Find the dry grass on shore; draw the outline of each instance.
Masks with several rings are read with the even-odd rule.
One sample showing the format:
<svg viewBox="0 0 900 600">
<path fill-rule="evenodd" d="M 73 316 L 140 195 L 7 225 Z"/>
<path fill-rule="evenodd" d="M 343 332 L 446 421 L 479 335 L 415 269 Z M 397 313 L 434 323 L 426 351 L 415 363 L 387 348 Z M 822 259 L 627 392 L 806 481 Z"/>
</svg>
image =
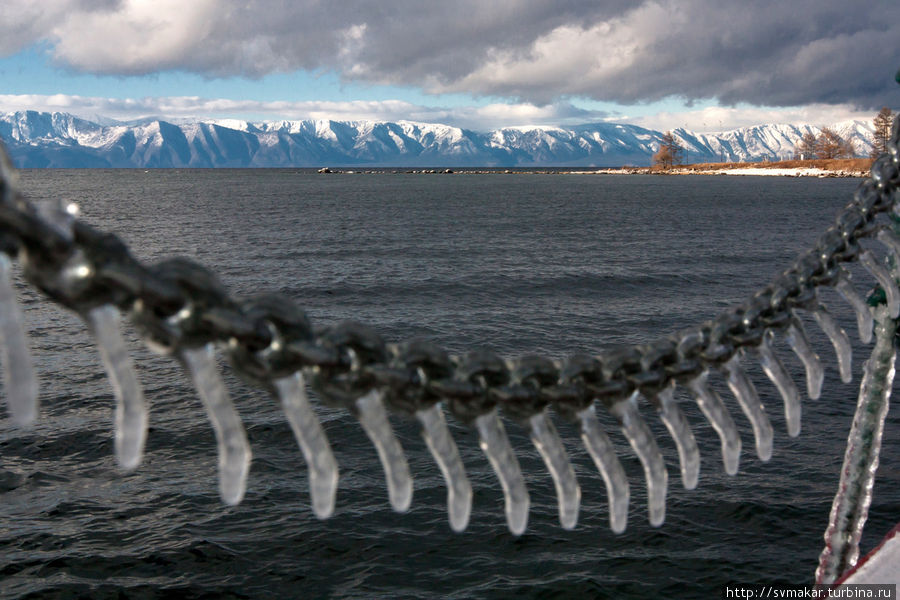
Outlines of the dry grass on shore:
<svg viewBox="0 0 900 600">
<path fill-rule="evenodd" d="M 715 163 L 705 163 L 678 165 L 677 169 L 691 169 L 697 171 L 750 168 L 796 168 L 819 169 L 838 172 L 868 172 L 872 164 L 872 159 L 866 158 L 853 158 L 851 159 L 819 159 L 805 160 L 767 161 L 747 163 L 735 163 L 731 162 Z"/>
</svg>

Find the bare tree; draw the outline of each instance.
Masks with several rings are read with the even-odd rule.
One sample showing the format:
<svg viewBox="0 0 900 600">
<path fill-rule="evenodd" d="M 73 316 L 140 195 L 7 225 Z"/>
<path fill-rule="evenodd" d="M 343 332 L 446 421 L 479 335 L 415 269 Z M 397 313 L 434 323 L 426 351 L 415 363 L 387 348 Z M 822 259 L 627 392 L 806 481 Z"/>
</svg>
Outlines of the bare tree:
<svg viewBox="0 0 900 600">
<path fill-rule="evenodd" d="M 662 167 L 664 169 L 670 168 L 674 163 L 673 158 L 668 148 L 664 146 L 661 146 L 658 151 L 652 156 L 653 165 Z"/>
<path fill-rule="evenodd" d="M 816 158 L 819 150 L 818 147 L 818 140 L 815 134 L 808 132 L 801 137 L 795 148 L 795 153 L 798 159 L 805 160 Z"/>
<path fill-rule="evenodd" d="M 682 159 L 683 150 L 671 131 L 667 131 L 661 138 L 659 151 L 653 155 L 653 164 L 658 165 L 665 169 L 669 168 L 676 164 L 680 163 Z"/>
<path fill-rule="evenodd" d="M 876 158 L 887 150 L 887 143 L 890 139 L 892 123 L 894 118 L 894 115 L 891 109 L 887 107 L 883 107 L 873 120 L 874 131 L 871 158 Z"/>
<path fill-rule="evenodd" d="M 833 130 L 827 127 L 823 127 L 817 141 L 819 142 L 817 157 L 823 159 L 829 159 L 850 158 L 854 156 L 855 150 L 851 142 L 843 139 Z"/>
</svg>

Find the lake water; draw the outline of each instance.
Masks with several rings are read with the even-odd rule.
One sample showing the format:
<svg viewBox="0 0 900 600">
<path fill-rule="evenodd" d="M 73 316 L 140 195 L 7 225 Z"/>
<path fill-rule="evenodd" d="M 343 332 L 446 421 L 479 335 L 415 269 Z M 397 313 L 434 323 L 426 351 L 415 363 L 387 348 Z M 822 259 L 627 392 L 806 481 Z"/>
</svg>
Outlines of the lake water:
<svg viewBox="0 0 900 600">
<path fill-rule="evenodd" d="M 129 340 L 152 412 L 145 462 L 134 474 L 122 475 L 112 457 L 111 394 L 95 349 L 80 320 L 19 285 L 42 386 L 42 417 L 31 430 L 17 430 L 0 417 L 0 596 L 7 598 L 717 598 L 727 583 L 808 584 L 817 564 L 867 351 L 855 340 L 854 383 L 840 383 L 831 346 L 809 319 L 807 328 L 827 368 L 823 396 L 804 403 L 802 435 L 788 439 L 778 394 L 756 365 L 744 360 L 776 429 L 774 457 L 766 464 L 755 458 L 751 430 L 720 378 L 713 378 L 741 431 L 744 448 L 737 477 L 723 474 L 716 435 L 684 392 L 678 394 L 702 450 L 701 482 L 695 491 L 681 490 L 674 447 L 652 411 L 644 411 L 667 460 L 670 476 L 666 524 L 649 527 L 641 468 L 609 418 L 602 417 L 632 483 L 628 530 L 619 536 L 609 530 L 605 487 L 571 425 L 557 421 L 582 487 L 581 519 L 574 532 L 559 528 L 552 481 L 522 428 L 507 424 L 532 497 L 528 531 L 518 539 L 507 532 L 500 487 L 470 430 L 449 419 L 475 491 L 471 525 L 460 535 L 447 526 L 444 483 L 413 422 L 393 420 L 416 480 L 412 509 L 401 516 L 390 509 L 378 459 L 356 421 L 345 412 L 316 405 L 342 470 L 336 512 L 327 522 L 315 519 L 309 507 L 305 465 L 276 402 L 226 373 L 226 378 L 255 452 L 246 499 L 236 508 L 218 501 L 214 438 L 196 396 L 174 360 L 150 354 L 128 328 Z M 186 254 L 213 268 L 236 297 L 268 289 L 291 295 L 318 326 L 352 318 L 372 325 L 391 341 L 426 335 L 453 353 L 486 346 L 510 357 L 534 352 L 554 357 L 651 340 L 710 318 L 765 285 L 830 224 L 859 181 L 849 179 L 613 176 L 529 174 L 504 175 L 320 174 L 288 170 L 202 170 L 114 171 L 23 171 L 23 186 L 32 199 L 68 198 L 80 203 L 84 220 L 122 236 L 142 261 Z M 864 547 L 871 548 L 900 515 L 900 420 L 895 409 L 889 420 Z M 832 290 L 822 296 L 854 339 L 855 319 Z M 776 347 L 803 390 L 801 365 L 780 341 Z M 855 286 L 863 293 L 873 282 L 854 264 Z"/>
</svg>

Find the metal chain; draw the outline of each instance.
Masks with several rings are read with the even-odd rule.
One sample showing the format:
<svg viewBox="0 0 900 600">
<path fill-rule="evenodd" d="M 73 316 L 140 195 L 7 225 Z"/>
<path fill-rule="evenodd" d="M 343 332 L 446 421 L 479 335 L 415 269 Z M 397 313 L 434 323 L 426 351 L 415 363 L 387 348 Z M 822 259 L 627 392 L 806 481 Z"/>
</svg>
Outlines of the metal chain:
<svg viewBox="0 0 900 600">
<path fill-rule="evenodd" d="M 782 331 L 791 321 L 791 310 L 809 308 L 817 287 L 834 284 L 841 263 L 857 259 L 860 239 L 875 234 L 875 216 L 895 208 L 898 186 L 898 125 L 896 121 L 887 153 L 875 161 L 869 178 L 860 185 L 851 201 L 811 249 L 747 301 L 698 326 L 648 344 L 604 351 L 595 357 L 578 355 L 559 361 L 533 355 L 508 361 L 484 349 L 453 357 L 429 341 L 417 340 L 388 345 L 373 328 L 350 320 L 315 333 L 304 311 L 284 296 L 271 294 L 245 300 L 233 299 L 213 273 L 187 258 L 174 258 L 149 266 L 139 263 L 119 238 L 75 219 L 70 237 L 45 219 L 15 188 L 8 165 L 0 182 L 0 245 L 14 255 L 17 250 L 27 279 L 56 302 L 81 314 L 106 303 L 130 311 L 143 336 L 151 343 L 170 351 L 211 342 L 224 345 L 235 368 L 257 384 L 271 389 L 273 379 L 304 369 L 314 372 L 313 383 L 326 400 L 345 407 L 374 387 L 380 389 L 393 410 L 408 415 L 445 397 L 453 414 L 466 423 L 498 406 L 516 420 L 525 420 L 551 403 L 562 415 L 572 415 L 595 399 L 625 396 L 637 389 L 648 394 L 730 360 L 742 348 L 757 346 L 766 331 Z"/>
<path fill-rule="evenodd" d="M 880 282 L 891 319 L 900 316 L 900 289 L 882 264 L 858 242 L 864 238 L 878 238 L 900 263 L 900 238 L 875 220 L 883 212 L 900 221 L 900 119 L 896 119 L 886 153 L 874 162 L 870 176 L 811 249 L 745 302 L 704 323 L 651 342 L 559 359 L 531 355 L 509 360 L 485 349 L 454 356 L 422 338 L 389 344 L 371 327 L 351 320 L 316 330 L 300 307 L 284 295 L 266 294 L 244 299 L 233 298 L 213 273 L 188 258 L 171 258 L 150 266 L 137 261 L 120 238 L 79 221 L 70 210 L 40 210 L 20 195 L 10 160 L 0 146 L 0 326 L 0 354 L 22 374 L 6 382 L 13 421 L 27 424 L 36 414 L 36 386 L 14 301 L 6 255 L 18 256 L 26 279 L 54 301 L 82 315 L 96 337 L 116 398 L 116 451 L 121 465 L 129 470 L 139 464 L 146 433 L 146 406 L 118 328 L 118 309 L 128 310 L 144 341 L 154 350 L 177 356 L 192 377 L 215 430 L 219 448 L 220 490 L 223 500 L 234 505 L 242 500 L 251 454 L 240 419 L 215 368 L 213 346 L 223 347 L 239 375 L 278 396 L 308 465 L 313 509 L 321 519 L 332 514 L 338 473 L 327 439 L 305 395 L 304 375 L 325 403 L 352 411 L 372 441 L 384 467 L 391 504 L 401 513 L 409 507 L 413 487 L 403 451 L 391 430 L 384 408 L 420 420 L 427 444 L 448 483 L 448 509 L 451 527 L 460 532 L 468 523 L 472 491 L 438 403 L 444 401 L 455 418 L 474 427 L 503 488 L 509 529 L 518 536 L 526 528 L 529 499 L 522 474 L 497 412 L 526 426 L 556 485 L 562 527 L 573 528 L 577 521 L 581 490 L 546 408 L 579 424 L 582 440 L 606 482 L 612 530 L 622 532 L 627 519 L 628 483 L 613 447 L 594 416 L 595 399 L 614 416 L 645 471 L 651 525 L 663 523 L 668 472 L 654 437 L 636 409 L 639 399 L 651 402 L 676 444 L 684 487 L 696 487 L 700 456 L 695 438 L 672 396 L 676 384 L 687 387 L 720 439 L 726 473 L 737 473 L 741 441 L 731 416 L 707 380 L 710 370 L 720 370 L 753 428 L 759 459 L 768 460 L 772 450 L 772 429 L 755 388 L 740 365 L 740 357 L 752 349 L 783 398 L 789 436 L 800 431 L 800 402 L 797 388 L 770 346 L 771 337 L 780 332 L 805 365 L 809 397 L 818 398 L 824 374 L 795 311 L 810 312 L 835 347 L 842 380 L 852 378 L 850 340 L 818 300 L 819 287 L 832 286 L 853 306 L 862 339 L 867 343 L 872 337 L 872 313 L 848 281 L 842 263 L 858 260 Z"/>
</svg>

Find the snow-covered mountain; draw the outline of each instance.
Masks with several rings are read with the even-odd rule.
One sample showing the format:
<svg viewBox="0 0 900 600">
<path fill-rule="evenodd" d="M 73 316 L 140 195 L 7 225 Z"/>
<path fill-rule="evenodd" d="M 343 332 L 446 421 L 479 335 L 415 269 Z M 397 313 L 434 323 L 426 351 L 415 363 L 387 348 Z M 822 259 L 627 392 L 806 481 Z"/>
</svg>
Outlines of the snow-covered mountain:
<svg viewBox="0 0 900 600">
<path fill-rule="evenodd" d="M 709 156 L 714 160 L 741 161 L 754 161 L 793 158 L 795 146 L 806 132 L 817 136 L 823 128 L 807 125 L 771 124 L 753 126 L 715 134 L 698 134 L 682 129 L 676 129 L 673 133 L 690 155 L 692 163 L 694 154 L 706 161 Z M 838 123 L 828 126 L 844 139 L 849 140 L 855 148 L 857 156 L 868 156 L 872 149 L 873 126 L 870 122 L 855 120 Z"/>
<path fill-rule="evenodd" d="M 483 133 L 440 124 L 400 122 L 310 120 L 254 122 L 235 120 L 209 120 L 175 123 L 155 118 L 124 124 L 104 119 L 90 121 L 65 113 L 22 111 L 0 116 L 0 134 L 18 167 L 268 167 L 383 166 L 422 167 L 602 166 L 649 165 L 663 133 L 628 124 L 602 123 L 571 127 L 508 127 Z M 673 132 L 686 150 L 688 161 L 755 161 L 792 157 L 794 146 L 805 132 L 819 133 L 820 128 L 780 124 L 754 126 L 716 134 L 701 134 L 678 128 Z M 872 125 L 861 120 L 831 125 L 843 137 L 851 139 L 860 157 L 871 151 Z"/>
</svg>

